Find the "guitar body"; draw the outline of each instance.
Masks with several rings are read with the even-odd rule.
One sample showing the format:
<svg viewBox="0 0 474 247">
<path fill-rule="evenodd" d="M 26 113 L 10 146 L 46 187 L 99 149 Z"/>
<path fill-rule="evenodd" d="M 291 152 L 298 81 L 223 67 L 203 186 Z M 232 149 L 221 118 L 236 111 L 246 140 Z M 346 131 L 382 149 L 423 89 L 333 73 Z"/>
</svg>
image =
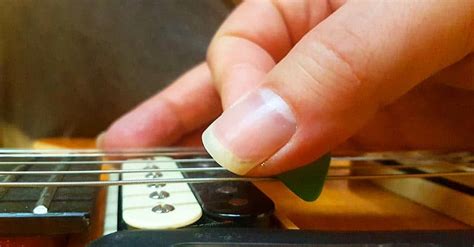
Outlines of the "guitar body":
<svg viewBox="0 0 474 247">
<path fill-rule="evenodd" d="M 349 181 L 343 180 L 327 181 L 319 199 L 313 202 L 306 202 L 300 199 L 288 190 L 281 182 L 269 181 L 254 183 L 258 188 L 274 202 L 275 207 L 274 216 L 277 220 L 280 228 L 291 229 L 314 230 L 337 232 L 384 231 L 427 230 L 459 230 L 472 229 L 472 224 L 474 217 L 474 205 L 472 201 L 472 196 L 456 196 L 458 192 L 445 188 L 441 198 L 423 188 L 411 188 L 411 190 L 417 190 L 420 195 L 420 199 L 413 193 L 407 197 L 405 192 L 396 189 L 394 183 L 402 184 L 406 182 L 413 185 L 422 180 L 418 178 L 392 180 L 388 186 L 379 180 L 375 183 L 368 181 Z M 90 227 L 82 233 L 78 234 L 55 236 L 0 236 L 0 246 L 83 246 L 87 243 L 103 235 L 106 203 L 106 188 L 101 188 L 97 196 L 95 207 L 90 219 Z M 94 141 L 86 139 L 49 139 L 36 142 L 33 148 L 94 148 Z M 447 204 L 452 204 L 451 210 L 444 210 L 441 206 L 435 207 L 433 201 L 436 205 Z M 464 205 L 458 206 L 459 210 L 452 210 L 458 197 Z M 345 162 L 333 163 L 332 166 L 347 166 L 352 165 Z M 425 194 L 430 194 L 430 199 L 424 204 L 422 200 Z M 452 215 L 452 211 L 456 211 L 456 215 Z M 435 191 L 440 188 L 435 187 Z"/>
</svg>

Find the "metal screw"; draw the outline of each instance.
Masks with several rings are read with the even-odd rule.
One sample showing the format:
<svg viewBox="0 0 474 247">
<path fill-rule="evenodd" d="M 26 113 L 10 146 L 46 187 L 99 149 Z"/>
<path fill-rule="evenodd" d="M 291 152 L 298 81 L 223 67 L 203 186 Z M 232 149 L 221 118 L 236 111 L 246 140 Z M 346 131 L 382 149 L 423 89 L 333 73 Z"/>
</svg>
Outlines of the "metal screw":
<svg viewBox="0 0 474 247">
<path fill-rule="evenodd" d="M 154 189 L 159 188 L 166 186 L 166 184 L 160 183 L 156 184 L 148 184 L 147 186 L 150 188 L 156 188 Z"/>
<path fill-rule="evenodd" d="M 146 173 L 146 178 L 150 178 L 155 179 L 163 176 L 163 174 L 158 172 L 151 172 L 147 174 Z"/>
<path fill-rule="evenodd" d="M 230 205 L 238 207 L 239 206 L 244 206 L 244 205 L 248 204 L 248 200 L 244 198 L 233 198 L 228 201 L 228 202 Z"/>
<path fill-rule="evenodd" d="M 222 186 L 224 187 L 219 187 L 216 191 L 220 193 L 226 194 L 230 194 L 235 193 L 238 191 L 237 187 L 231 186 Z"/>
<path fill-rule="evenodd" d="M 156 213 L 167 213 L 173 211 L 175 209 L 174 206 L 173 206 L 169 204 L 160 204 L 152 208 L 152 211 Z"/>
<path fill-rule="evenodd" d="M 143 169 L 159 169 L 159 167 L 155 165 L 148 165 Z"/>
<path fill-rule="evenodd" d="M 155 191 L 151 193 L 150 193 L 149 197 L 153 199 L 163 199 L 168 197 L 171 195 L 166 191 Z"/>
</svg>

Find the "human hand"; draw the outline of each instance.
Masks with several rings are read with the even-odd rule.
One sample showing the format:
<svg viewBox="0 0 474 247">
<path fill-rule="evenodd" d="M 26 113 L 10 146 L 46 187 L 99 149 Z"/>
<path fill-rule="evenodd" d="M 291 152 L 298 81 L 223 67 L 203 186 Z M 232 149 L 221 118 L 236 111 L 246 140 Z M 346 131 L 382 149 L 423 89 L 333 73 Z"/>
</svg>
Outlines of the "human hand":
<svg viewBox="0 0 474 247">
<path fill-rule="evenodd" d="M 203 138 L 207 150 L 222 165 L 238 174 L 270 175 L 301 166 L 336 148 L 347 150 L 454 149 L 474 149 L 474 60 L 474 1 L 356 1 L 345 3 L 341 1 L 259 1 L 245 1 L 233 12 L 218 31 L 209 48 L 207 62 L 193 69 L 169 87 L 114 123 L 101 139 L 103 148 L 156 146 L 195 143 L 202 130 L 221 113 L 221 105 L 225 111 L 206 131 Z"/>
</svg>

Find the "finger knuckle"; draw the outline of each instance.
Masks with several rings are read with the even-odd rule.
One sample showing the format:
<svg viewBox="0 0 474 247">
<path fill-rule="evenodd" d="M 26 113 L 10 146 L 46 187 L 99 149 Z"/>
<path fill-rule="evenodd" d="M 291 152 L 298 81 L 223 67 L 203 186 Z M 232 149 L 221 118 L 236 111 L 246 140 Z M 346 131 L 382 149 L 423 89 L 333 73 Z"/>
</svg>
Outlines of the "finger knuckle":
<svg viewBox="0 0 474 247">
<path fill-rule="evenodd" d="M 361 71 L 359 64 L 355 64 L 352 59 L 348 59 L 349 55 L 343 52 L 337 46 L 319 40 L 311 44 L 307 50 L 297 52 L 298 59 L 295 58 L 296 66 L 307 79 L 310 83 L 310 87 L 314 90 L 320 92 L 325 92 L 330 91 L 332 95 L 343 95 L 348 96 L 360 90 L 359 89 L 365 85 L 363 84 L 365 75 Z"/>
</svg>

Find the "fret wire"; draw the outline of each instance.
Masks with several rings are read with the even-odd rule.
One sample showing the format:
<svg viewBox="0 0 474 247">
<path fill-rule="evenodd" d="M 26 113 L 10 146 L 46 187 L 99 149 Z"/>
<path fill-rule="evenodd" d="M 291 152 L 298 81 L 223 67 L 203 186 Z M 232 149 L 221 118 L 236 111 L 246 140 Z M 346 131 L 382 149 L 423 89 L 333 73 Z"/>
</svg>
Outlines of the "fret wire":
<svg viewBox="0 0 474 247">
<path fill-rule="evenodd" d="M 58 187 L 53 186 L 49 186 L 44 188 L 43 189 L 40 196 L 35 205 L 35 206 L 32 211 L 35 214 L 45 214 L 47 213 L 49 209 L 48 209 L 55 195 L 58 188 Z M 48 180 L 48 182 L 57 182 L 62 180 L 64 176 L 60 174 L 53 174 Z M 68 169 L 69 167 L 70 166 L 65 164 L 61 164 L 56 166 L 53 170 L 54 171 L 64 171 Z"/>
<path fill-rule="evenodd" d="M 107 174 L 130 173 L 158 172 L 197 172 L 220 171 L 227 171 L 227 169 L 220 167 L 197 167 L 189 168 L 158 168 L 154 169 L 150 168 L 146 169 L 126 169 L 94 170 L 80 170 L 58 171 L 0 171 L 0 175 L 56 175 L 60 174 L 65 175 L 78 174 Z M 359 166 L 332 167 L 330 166 L 329 170 L 374 170 L 393 169 L 416 168 L 426 167 L 435 168 L 450 168 L 455 169 L 459 168 L 460 164 L 445 164 L 432 164 L 410 165 L 401 165 L 385 166 L 381 165 Z"/>
<path fill-rule="evenodd" d="M 11 174 L 13 175 L 7 175 L 7 176 L 3 178 L 2 182 L 5 183 L 13 182 L 17 180 L 19 176 L 17 175 Z M 31 168 L 31 165 L 20 165 L 11 170 L 14 172 L 23 171 L 29 169 L 30 166 Z M 7 188 L 3 187 L 0 186 L 0 199 L 5 195 L 8 190 Z"/>
<path fill-rule="evenodd" d="M 0 187 L 34 187 L 57 186 L 65 187 L 76 186 L 74 187 L 83 186 L 104 186 L 127 185 L 152 184 L 157 183 L 206 183 L 230 181 L 260 181 L 275 180 L 275 178 L 249 177 L 215 177 L 213 178 L 188 178 L 166 179 L 145 179 L 131 180 L 97 181 L 58 182 L 0 182 Z M 462 176 L 469 176 L 474 174 L 474 172 L 442 172 L 438 173 L 405 174 L 388 174 L 366 175 L 340 175 L 328 176 L 326 180 L 359 180 L 382 179 L 394 179 L 417 178 L 439 177 Z"/>
</svg>

